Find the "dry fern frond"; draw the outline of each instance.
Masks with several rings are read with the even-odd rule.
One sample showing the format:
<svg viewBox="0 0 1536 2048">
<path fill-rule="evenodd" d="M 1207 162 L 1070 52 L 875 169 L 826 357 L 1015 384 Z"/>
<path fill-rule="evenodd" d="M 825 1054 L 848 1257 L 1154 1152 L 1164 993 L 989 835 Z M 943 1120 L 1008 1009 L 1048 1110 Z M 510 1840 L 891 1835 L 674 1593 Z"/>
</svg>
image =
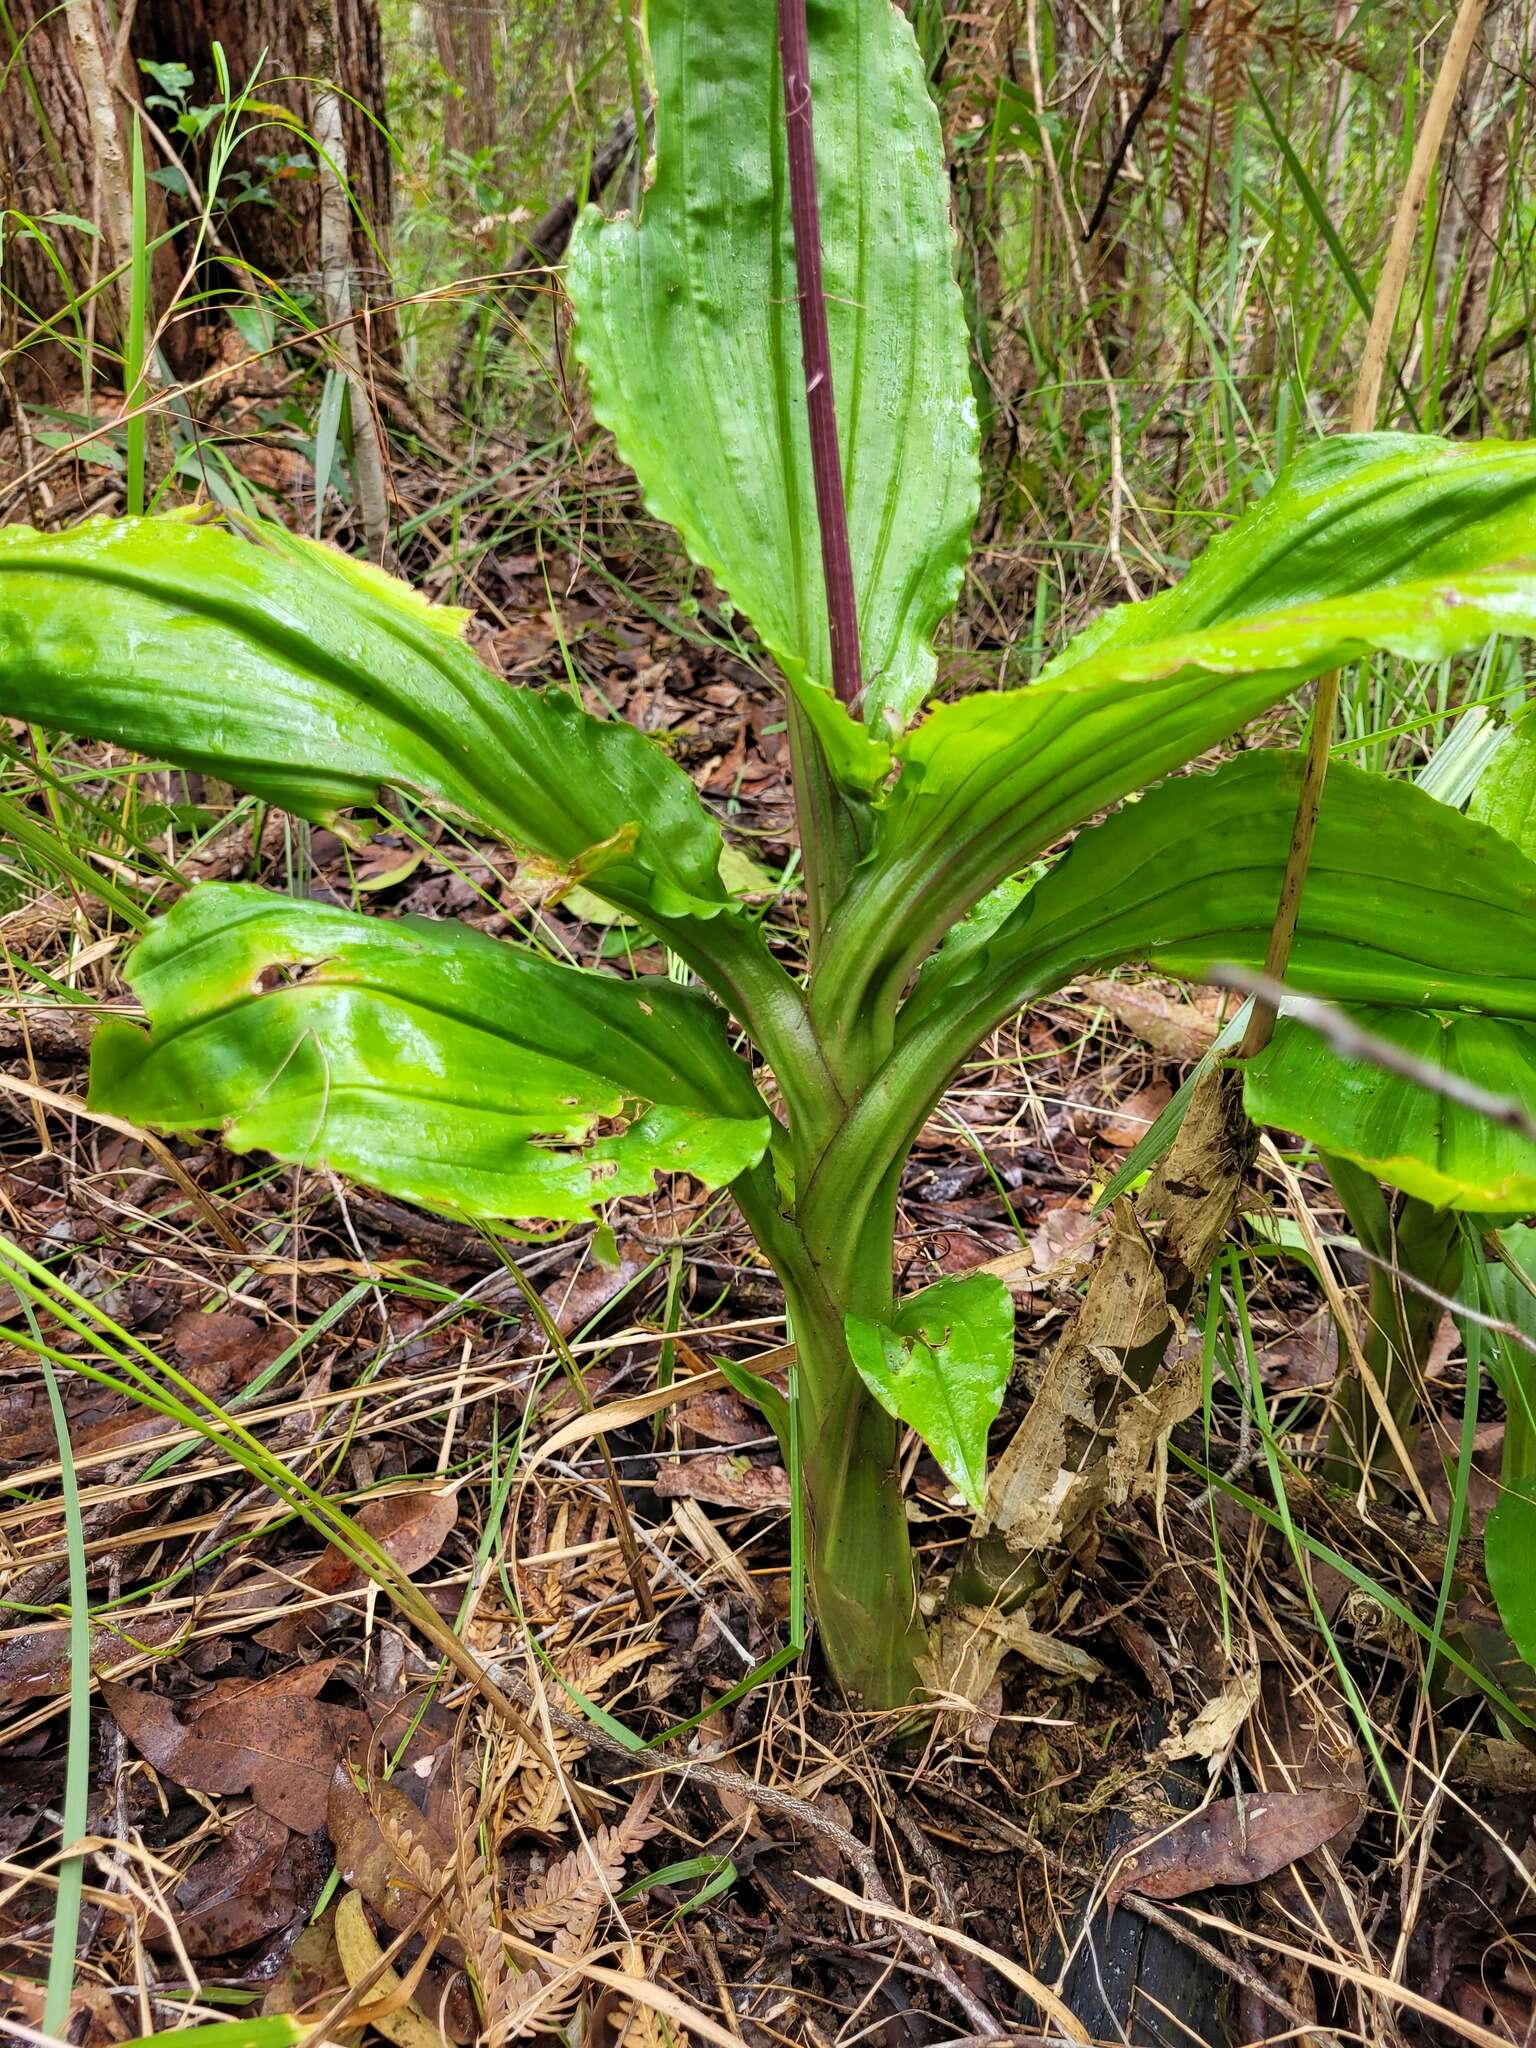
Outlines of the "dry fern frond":
<svg viewBox="0 0 1536 2048">
<path fill-rule="evenodd" d="M 589 1840 L 570 1852 L 527 1888 L 512 1917 L 513 1929 L 526 1936 L 542 1934 L 554 1937 L 554 1952 L 565 1955 L 587 1939 L 608 1900 L 623 1883 L 625 1863 L 658 1828 L 649 1816 L 657 1792 L 655 1779 L 643 1788 L 625 1815 L 616 1823 L 599 1828 Z"/>
<path fill-rule="evenodd" d="M 560 1778 L 537 1756 L 523 1748 L 509 1780 L 499 1796 L 495 1832 L 502 1843 L 518 1834 L 548 1838 L 562 1830 L 567 1813 Z M 603 1654 L 582 1646 L 569 1647 L 558 1657 L 561 1677 L 588 1700 L 601 1701 L 618 1676 L 658 1655 L 664 1646 L 647 1637 Z M 563 1773 L 586 1753 L 587 1745 L 578 1732 L 556 1729 L 552 1748 Z"/>
<path fill-rule="evenodd" d="M 493 2043 L 506 2038 L 505 2016 L 514 1979 L 501 1936 L 495 1886 L 480 1848 L 478 1824 L 469 1792 L 460 1791 L 459 1851 L 454 1892 L 454 1927 L 463 1943 L 487 2034 Z"/>
<path fill-rule="evenodd" d="M 641 2000 L 614 1996 L 608 2015 L 609 2024 L 604 2039 L 606 2048 L 691 2048 L 691 2038 L 685 2028 Z M 631 1942 L 626 1945 L 621 1966 L 627 1976 L 649 1982 L 655 1979 L 661 1951 L 648 1959 L 639 1944 Z"/>
<path fill-rule="evenodd" d="M 436 1891 L 446 1882 L 447 1872 L 438 1865 L 431 1851 L 413 1824 L 414 1810 L 401 1794 L 399 1801 L 387 1801 L 378 1794 L 381 1789 L 370 1783 L 364 1792 L 370 1811 L 382 1835 L 401 1867 L 426 1894 Z"/>
<path fill-rule="evenodd" d="M 503 1843 L 517 1835 L 536 1835 L 547 1839 L 562 1829 L 567 1814 L 562 1791 L 562 1775 L 586 1753 L 586 1744 L 578 1733 L 556 1728 L 552 1748 L 560 1773 L 553 1772 L 541 1758 L 523 1747 L 496 1800 L 495 1837 Z"/>
<path fill-rule="evenodd" d="M 1223 158 L 1231 151 L 1235 130 L 1236 114 L 1245 89 L 1247 68 L 1260 12 L 1259 0 L 1208 0 L 1195 19 L 1194 28 L 1204 48 L 1208 71 L 1208 100 L 1211 139 L 1215 153 Z"/>
<path fill-rule="evenodd" d="M 499 2048 L 500 2043 L 512 2038 L 562 2033 L 569 2025 L 584 1988 L 584 1979 L 575 1969 L 561 1970 L 558 1965 L 534 1965 L 518 1973 L 508 1973 L 496 2012 L 488 2021 L 486 2032 L 490 2048 Z"/>
</svg>

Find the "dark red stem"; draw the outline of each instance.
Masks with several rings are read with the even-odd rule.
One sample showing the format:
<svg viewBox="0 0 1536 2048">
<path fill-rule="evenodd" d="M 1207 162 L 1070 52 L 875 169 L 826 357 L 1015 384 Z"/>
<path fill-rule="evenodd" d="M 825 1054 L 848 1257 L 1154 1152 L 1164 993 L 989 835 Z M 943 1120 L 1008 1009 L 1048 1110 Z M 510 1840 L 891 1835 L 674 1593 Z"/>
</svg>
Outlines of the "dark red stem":
<svg viewBox="0 0 1536 2048">
<path fill-rule="evenodd" d="M 831 354 L 823 281 L 806 8 L 805 0 L 777 0 L 785 112 L 787 156 L 811 454 L 829 624 L 832 675 L 835 693 L 845 705 L 854 706 L 862 690 L 857 611 L 836 419 Z"/>
</svg>

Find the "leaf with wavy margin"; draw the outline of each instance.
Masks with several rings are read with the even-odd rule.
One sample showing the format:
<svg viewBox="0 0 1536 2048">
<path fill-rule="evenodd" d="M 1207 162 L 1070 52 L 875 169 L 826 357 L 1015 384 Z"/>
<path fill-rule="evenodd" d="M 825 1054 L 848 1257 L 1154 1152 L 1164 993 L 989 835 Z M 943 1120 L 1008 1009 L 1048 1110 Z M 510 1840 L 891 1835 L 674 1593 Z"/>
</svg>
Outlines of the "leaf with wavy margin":
<svg viewBox="0 0 1536 2048">
<path fill-rule="evenodd" d="M 594 409 L 639 477 L 649 508 L 678 529 L 689 551 L 747 615 L 807 706 L 843 779 L 868 788 L 884 771 L 885 747 L 868 742 L 832 697 L 827 620 L 807 431 L 774 8 L 731 0 L 653 0 L 647 15 L 658 90 L 655 172 L 639 222 L 584 213 L 572 239 L 566 281 L 578 314 L 575 347 L 589 374 Z M 809 26 L 825 290 L 866 686 L 864 713 L 879 742 L 911 715 L 933 683 L 933 632 L 958 595 L 978 496 L 977 429 L 961 300 L 954 279 L 943 140 L 910 25 L 891 0 L 812 0 Z"/>
<path fill-rule="evenodd" d="M 746 1067 L 730 1052 L 715 1005 L 659 976 L 631 981 L 555 963 L 457 925 L 354 915 L 235 884 L 192 890 L 135 948 L 126 969 L 150 1016 L 149 1034 L 117 1019 L 100 1027 L 92 1052 L 92 1105 L 170 1132 L 217 1127 L 233 1150 L 258 1148 L 304 1166 L 325 1165 L 429 1209 L 504 1219 L 579 1219 L 614 1197 L 649 1192 L 656 1171 L 685 1171 L 714 1186 L 728 1182 L 762 1157 L 770 1125 Z M 596 1125 L 627 1118 L 622 1130 L 594 1137 Z"/>
<path fill-rule="evenodd" d="M 901 775 L 879 814 L 875 843 L 832 922 L 815 998 L 823 1029 L 832 1032 L 869 1002 L 888 1005 L 959 914 L 1090 816 L 1214 746 L 1309 678 L 1378 650 L 1426 661 L 1476 646 L 1491 635 L 1536 633 L 1536 443 L 1461 447 L 1388 435 L 1330 441 L 1303 459 L 1203 557 L 1176 591 L 1105 615 L 1025 689 L 975 695 L 938 708 L 898 744 Z"/>
<path fill-rule="evenodd" d="M 566 693 L 510 685 L 491 675 L 460 638 L 465 614 L 431 606 L 401 581 L 325 547 L 264 526 L 247 536 L 215 523 L 170 517 L 95 521 L 52 535 L 17 526 L 0 531 L 0 712 L 209 772 L 312 820 L 330 822 L 347 807 L 372 807 L 386 787 L 446 805 L 494 833 L 577 872 L 595 888 L 670 916 L 716 916 L 732 904 L 718 874 L 722 840 L 688 779 L 655 743 L 626 724 L 593 719 Z"/>
</svg>

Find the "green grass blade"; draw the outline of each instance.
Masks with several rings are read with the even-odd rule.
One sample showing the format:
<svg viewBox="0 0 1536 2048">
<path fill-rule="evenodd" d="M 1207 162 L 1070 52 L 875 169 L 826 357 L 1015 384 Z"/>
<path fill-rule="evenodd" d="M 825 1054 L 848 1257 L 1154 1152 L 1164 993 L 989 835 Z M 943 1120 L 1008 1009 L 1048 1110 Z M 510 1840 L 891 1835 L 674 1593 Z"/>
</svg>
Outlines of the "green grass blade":
<svg viewBox="0 0 1536 2048">
<path fill-rule="evenodd" d="M 43 1374 L 58 1447 L 68 1569 L 70 1666 L 66 1772 L 60 1838 L 66 1852 L 87 1833 L 90 1747 L 90 1624 L 83 1525 L 69 1430 L 54 1365 L 44 1358 Z M 67 1854 L 60 1865 L 42 2025 L 43 2033 L 62 2038 L 68 2021 L 70 1996 L 73 1989 L 83 1887 L 84 1856 Z"/>
</svg>

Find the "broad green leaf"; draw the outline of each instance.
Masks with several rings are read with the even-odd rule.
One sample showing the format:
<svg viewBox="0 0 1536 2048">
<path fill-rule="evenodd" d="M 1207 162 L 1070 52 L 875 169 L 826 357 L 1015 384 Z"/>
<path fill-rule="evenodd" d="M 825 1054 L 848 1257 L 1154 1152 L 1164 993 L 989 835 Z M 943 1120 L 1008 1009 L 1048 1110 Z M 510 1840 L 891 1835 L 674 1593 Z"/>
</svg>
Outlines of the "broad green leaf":
<svg viewBox="0 0 1536 2048">
<path fill-rule="evenodd" d="M 970 1506 L 978 1512 L 984 1507 L 987 1437 L 1000 1408 L 1012 1368 L 1014 1313 L 1012 1297 L 997 1276 L 979 1273 L 937 1282 L 900 1306 L 890 1324 L 848 1314 L 844 1321 L 850 1356 L 867 1389 L 886 1411 L 915 1430 Z"/>
<path fill-rule="evenodd" d="M 1339 596 L 1476 573 L 1492 565 L 1519 563 L 1536 548 L 1536 443 L 1458 442 L 1417 434 L 1382 433 L 1328 437 L 1303 450 L 1282 472 L 1264 497 L 1210 544 L 1178 584 L 1145 602 L 1115 606 L 1072 640 L 1042 673 L 1045 680 L 1094 657 Z"/>
<path fill-rule="evenodd" d="M 54 535 L 16 526 L 0 532 L 0 713 L 124 746 L 216 775 L 315 821 L 375 803 L 386 787 L 443 804 L 616 896 L 666 915 L 717 915 L 731 901 L 719 878 L 720 835 L 683 772 L 633 727 L 590 717 L 566 693 L 511 686 L 490 675 L 460 638 L 464 614 L 431 606 L 404 584 L 333 550 L 268 527 L 245 534 L 179 517 L 94 522 Z"/>
<path fill-rule="evenodd" d="M 1492 635 L 1536 632 L 1536 443 L 1465 448 L 1390 435 L 1327 442 L 1286 473 L 1263 502 L 1214 544 L 1176 591 L 1105 615 L 1023 690 L 975 695 L 937 709 L 897 745 L 901 775 L 880 813 L 875 842 L 833 923 L 816 1000 L 826 1028 L 834 1028 L 870 998 L 889 1004 L 958 914 L 1094 813 L 1201 754 L 1311 677 L 1377 650 L 1428 661 L 1470 648 Z"/>
<path fill-rule="evenodd" d="M 678 529 L 689 551 L 746 614 L 814 715 L 835 768 L 846 781 L 871 787 L 885 764 L 831 696 L 826 611 L 807 434 L 774 7 L 731 0 L 651 0 L 647 18 L 658 89 L 655 170 L 639 222 L 584 213 L 572 240 L 566 280 L 577 311 L 576 349 L 589 374 L 594 409 L 639 477 L 649 509 Z M 977 431 L 961 299 L 954 281 L 944 146 L 910 25 L 890 0 L 827 0 L 809 10 L 823 265 L 870 726 L 881 741 L 909 717 L 933 683 L 932 636 L 959 591 L 978 495 Z"/>
<path fill-rule="evenodd" d="M 293 1163 L 327 1166 L 427 1208 L 504 1219 L 576 1219 L 612 1197 L 648 1192 L 656 1171 L 685 1171 L 714 1186 L 729 1181 L 762 1156 L 770 1125 L 746 1068 L 729 1050 L 718 1009 L 705 998 L 659 977 L 628 981 L 555 963 L 454 924 L 360 916 L 237 884 L 193 889 L 135 948 L 126 971 L 151 1020 L 148 1034 L 120 1020 L 101 1025 L 92 1052 L 91 1103 L 108 1112 L 169 1131 L 218 1128 L 233 1150 L 261 1149 Z M 628 1118 L 619 1132 L 593 1137 L 595 1125 Z"/>
<path fill-rule="evenodd" d="M 1520 1339 L 1536 1344 L 1536 1228 L 1516 1222 L 1502 1227 L 1493 1234 L 1500 1258 L 1481 1261 L 1480 1282 L 1494 1316 L 1513 1329 L 1489 1332 L 1492 1364 L 1507 1406 L 1501 1469 L 1504 1479 L 1536 1479 L 1536 1352 Z"/>
<path fill-rule="evenodd" d="M 1536 705 L 1529 705 L 1511 723 L 1478 780 L 1469 805 L 1470 814 L 1486 823 L 1528 855 L 1536 858 L 1536 720 L 1532 720 Z"/>
<path fill-rule="evenodd" d="M 1297 1132 L 1326 1151 L 1353 1161 L 1381 1180 L 1433 1205 L 1477 1212 L 1528 1212 L 1536 1208 L 1536 1144 L 1479 1112 L 1366 1060 L 1345 1059 L 1297 1019 L 1281 1015 L 1272 1042 L 1246 1068 L 1245 1103 L 1254 1120 Z M 1361 1026 L 1402 1050 L 1427 1069 L 1437 1069 L 1518 1102 L 1536 1116 L 1536 1027 L 1504 1018 L 1368 1007 L 1353 1012 Z"/>
<path fill-rule="evenodd" d="M 1238 757 L 1213 772 L 1170 781 L 1079 836 L 1068 854 L 1034 887 L 984 947 L 951 960 L 942 952 L 925 968 L 901 1021 L 904 1034 L 932 1025 L 980 1034 L 1026 1001 L 1089 971 L 1137 959 L 1197 981 L 1216 964 L 1262 967 L 1285 867 L 1299 792 L 1300 757 L 1261 750 Z M 1536 1021 L 1536 865 L 1500 836 L 1416 788 L 1339 763 L 1328 776 L 1287 977 L 1297 988 L 1343 1001 L 1480 1010 L 1504 1017 Z"/>
<path fill-rule="evenodd" d="M 1485 1560 L 1490 1587 L 1506 1632 L 1526 1664 L 1536 1669 L 1536 1478 L 1526 1478 L 1502 1488 L 1485 1528 Z"/>
</svg>

